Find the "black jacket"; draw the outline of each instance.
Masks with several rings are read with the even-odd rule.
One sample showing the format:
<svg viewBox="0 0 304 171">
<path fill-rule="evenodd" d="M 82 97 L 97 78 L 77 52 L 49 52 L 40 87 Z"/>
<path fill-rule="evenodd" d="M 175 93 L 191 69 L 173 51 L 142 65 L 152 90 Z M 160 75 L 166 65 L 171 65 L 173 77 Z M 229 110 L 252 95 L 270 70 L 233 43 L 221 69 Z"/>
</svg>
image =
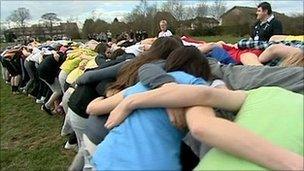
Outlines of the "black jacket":
<svg viewBox="0 0 304 171">
<path fill-rule="evenodd" d="M 281 35 L 283 34 L 283 30 L 281 22 L 275 18 L 274 18 L 271 20 L 266 22 L 261 25 L 261 21 L 258 21 L 252 26 L 251 31 L 251 38 L 255 40 L 255 37 L 259 39 L 256 40 L 264 41 L 269 41 L 270 37 L 274 35 Z"/>
</svg>

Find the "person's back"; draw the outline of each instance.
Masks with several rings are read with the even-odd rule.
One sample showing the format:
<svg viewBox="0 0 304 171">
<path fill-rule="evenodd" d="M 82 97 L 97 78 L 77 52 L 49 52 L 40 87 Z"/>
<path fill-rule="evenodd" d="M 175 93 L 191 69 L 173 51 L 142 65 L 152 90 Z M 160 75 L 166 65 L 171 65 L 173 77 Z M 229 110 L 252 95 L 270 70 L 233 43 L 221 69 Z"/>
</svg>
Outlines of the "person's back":
<svg viewBox="0 0 304 171">
<path fill-rule="evenodd" d="M 164 108 L 151 108 L 149 109 L 142 109 L 136 110 L 122 123 L 117 127 L 113 128 L 103 141 L 98 147 L 93 157 L 93 161 L 96 165 L 98 170 L 144 170 L 148 169 L 155 170 L 181 170 L 180 159 L 180 145 L 185 133 L 178 129 L 172 125 Z M 175 78 L 178 83 L 185 84 L 204 84 L 205 81 L 190 75 L 183 72 L 172 72 L 171 75 Z M 124 98 L 136 93 L 148 91 L 149 89 L 138 82 L 136 85 L 126 89 L 124 96 Z"/>
</svg>

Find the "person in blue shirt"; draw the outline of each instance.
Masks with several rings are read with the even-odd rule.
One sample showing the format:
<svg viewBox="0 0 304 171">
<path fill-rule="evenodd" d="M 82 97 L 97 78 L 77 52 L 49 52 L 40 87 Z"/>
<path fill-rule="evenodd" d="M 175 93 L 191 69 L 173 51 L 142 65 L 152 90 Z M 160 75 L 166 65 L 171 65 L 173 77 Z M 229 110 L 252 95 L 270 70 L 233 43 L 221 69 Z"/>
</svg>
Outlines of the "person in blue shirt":
<svg viewBox="0 0 304 171">
<path fill-rule="evenodd" d="M 180 147 L 182 140 L 186 132 L 171 125 L 171 124 L 165 108 L 152 108 L 148 109 L 142 109 L 134 110 L 126 120 L 116 127 L 111 130 L 102 143 L 97 146 L 97 149 L 93 156 L 92 161 L 98 170 L 181 170 L 180 157 Z M 193 84 L 198 85 L 207 84 L 203 78 L 207 79 L 210 78 L 210 69 L 206 58 L 202 60 L 200 51 L 194 47 L 180 47 L 172 52 L 169 56 L 166 62 L 165 68 L 178 84 Z M 148 91 L 150 89 L 139 82 L 135 85 L 130 87 L 111 97 L 106 99 L 96 99 L 90 103 L 87 109 L 87 113 L 92 114 L 105 114 L 110 112 L 124 98 L 131 96 L 137 93 Z"/>
</svg>

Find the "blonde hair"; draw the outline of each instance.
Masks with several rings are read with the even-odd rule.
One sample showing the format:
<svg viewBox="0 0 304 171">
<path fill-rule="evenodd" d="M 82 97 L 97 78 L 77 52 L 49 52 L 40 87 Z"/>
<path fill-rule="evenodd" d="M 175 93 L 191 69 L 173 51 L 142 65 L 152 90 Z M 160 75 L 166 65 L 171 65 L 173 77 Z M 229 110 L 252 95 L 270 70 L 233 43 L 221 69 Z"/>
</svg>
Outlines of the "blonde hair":
<svg viewBox="0 0 304 171">
<path fill-rule="evenodd" d="M 304 54 L 303 50 L 300 49 L 300 50 L 291 54 L 286 58 L 284 59 L 280 65 L 280 66 L 289 67 L 287 66 L 296 67 L 304 67 Z"/>
</svg>

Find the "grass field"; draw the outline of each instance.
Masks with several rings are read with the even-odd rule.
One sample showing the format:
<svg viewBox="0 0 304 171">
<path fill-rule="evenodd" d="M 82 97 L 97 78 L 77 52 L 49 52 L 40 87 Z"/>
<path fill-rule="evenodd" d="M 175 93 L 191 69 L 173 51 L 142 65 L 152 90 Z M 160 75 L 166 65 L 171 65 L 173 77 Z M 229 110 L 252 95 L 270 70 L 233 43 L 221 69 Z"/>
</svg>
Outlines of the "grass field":
<svg viewBox="0 0 304 171">
<path fill-rule="evenodd" d="M 75 152 L 63 149 L 66 139 L 60 136 L 60 130 L 63 118 L 63 116 L 50 116 L 40 110 L 40 105 L 36 104 L 33 99 L 22 94 L 18 95 L 12 95 L 10 88 L 10 86 L 4 84 L 2 78 L 0 79 L 1 91 L 0 106 L 1 112 L 0 116 L 1 120 L 1 150 L 0 154 L 1 166 L 1 170 L 66 170 L 73 158 Z"/>
<path fill-rule="evenodd" d="M 223 41 L 227 43 L 235 43 L 239 41 L 241 39 L 245 37 L 238 37 L 229 35 L 225 35 L 223 36 L 209 36 L 195 37 L 196 39 L 203 40 L 207 42 L 212 42 Z M 248 35 L 247 37 L 249 37 Z"/>
</svg>

